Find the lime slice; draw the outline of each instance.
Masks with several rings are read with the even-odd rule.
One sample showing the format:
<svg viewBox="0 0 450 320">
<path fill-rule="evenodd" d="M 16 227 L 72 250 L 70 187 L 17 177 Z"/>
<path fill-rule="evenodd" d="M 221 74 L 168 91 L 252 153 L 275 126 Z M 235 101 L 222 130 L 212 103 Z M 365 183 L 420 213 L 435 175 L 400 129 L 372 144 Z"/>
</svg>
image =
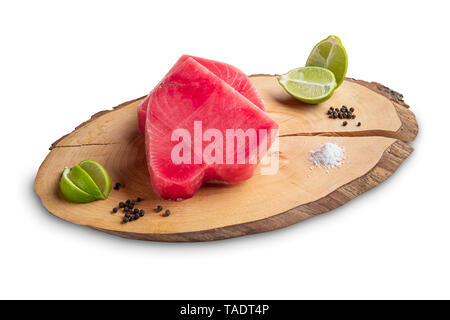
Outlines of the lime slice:
<svg viewBox="0 0 450 320">
<path fill-rule="evenodd" d="M 106 170 L 97 162 L 92 160 L 85 160 L 81 162 L 80 161 L 79 166 L 86 171 L 93 180 L 103 194 L 106 199 L 111 191 L 112 186 L 110 177 Z"/>
<path fill-rule="evenodd" d="M 97 185 L 87 172 L 82 168 L 78 165 L 77 165 L 70 169 L 68 176 L 71 181 L 80 189 L 89 194 L 95 197 L 95 199 L 105 199 L 103 194 Z"/>
<path fill-rule="evenodd" d="M 343 46 L 340 39 L 336 36 L 330 36 L 324 40 L 323 40 L 316 45 L 311 52 L 306 62 L 306 66 L 316 66 L 326 68 L 330 70 L 334 73 L 338 88 L 343 81 L 344 81 L 347 70 L 348 64 L 348 59 L 345 48 Z"/>
<path fill-rule="evenodd" d="M 92 195 L 88 194 L 76 186 L 68 177 L 70 170 L 66 167 L 63 172 L 60 182 L 60 187 L 61 191 L 66 198 L 71 201 L 79 203 L 85 203 L 94 201 L 97 199 Z"/>
<path fill-rule="evenodd" d="M 279 76 L 278 80 L 281 86 L 291 95 L 295 98 L 309 104 L 316 104 L 324 101 L 330 98 L 336 87 L 336 82 L 334 74 L 328 69 L 317 67 L 299 67 L 301 68 L 294 69 L 283 75 Z"/>
</svg>

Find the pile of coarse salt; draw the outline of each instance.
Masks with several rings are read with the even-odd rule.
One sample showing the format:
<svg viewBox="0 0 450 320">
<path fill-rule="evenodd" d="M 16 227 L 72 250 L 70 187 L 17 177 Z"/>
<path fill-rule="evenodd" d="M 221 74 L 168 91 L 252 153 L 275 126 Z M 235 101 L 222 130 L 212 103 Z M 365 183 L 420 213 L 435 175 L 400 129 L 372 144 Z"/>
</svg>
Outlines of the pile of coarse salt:
<svg viewBox="0 0 450 320">
<path fill-rule="evenodd" d="M 318 150 L 310 151 L 311 155 L 310 161 L 317 167 L 325 167 L 329 169 L 336 167 L 340 167 L 343 163 L 343 159 L 345 159 L 345 148 L 341 147 L 334 143 L 328 142 L 323 144 Z"/>
</svg>

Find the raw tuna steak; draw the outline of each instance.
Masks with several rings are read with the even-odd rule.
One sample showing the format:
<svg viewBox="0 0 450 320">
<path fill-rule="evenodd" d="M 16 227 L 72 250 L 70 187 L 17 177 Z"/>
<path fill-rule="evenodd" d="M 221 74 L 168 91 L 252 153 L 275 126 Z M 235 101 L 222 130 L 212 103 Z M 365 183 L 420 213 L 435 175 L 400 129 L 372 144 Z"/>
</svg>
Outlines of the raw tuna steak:
<svg viewBox="0 0 450 320">
<path fill-rule="evenodd" d="M 275 138 L 278 126 L 268 115 L 240 93 L 195 59 L 188 56 L 168 73 L 149 96 L 145 127 L 145 135 L 147 162 L 153 188 L 163 198 L 175 200 L 189 198 L 200 188 L 203 183 L 212 180 L 219 180 L 229 183 L 238 183 L 251 177 L 258 161 L 266 152 Z M 232 134 L 242 132 L 250 135 L 239 139 Z"/>
<path fill-rule="evenodd" d="M 250 79 L 241 71 L 235 67 L 225 63 L 193 56 L 183 55 L 171 69 L 161 82 L 163 81 L 173 72 L 186 60 L 190 58 L 195 60 L 217 76 L 223 80 L 260 108 L 265 111 L 265 106 L 263 101 Z M 151 92 L 138 108 L 138 122 L 140 131 L 144 133 L 146 115 L 148 104 L 151 94 Z"/>
</svg>

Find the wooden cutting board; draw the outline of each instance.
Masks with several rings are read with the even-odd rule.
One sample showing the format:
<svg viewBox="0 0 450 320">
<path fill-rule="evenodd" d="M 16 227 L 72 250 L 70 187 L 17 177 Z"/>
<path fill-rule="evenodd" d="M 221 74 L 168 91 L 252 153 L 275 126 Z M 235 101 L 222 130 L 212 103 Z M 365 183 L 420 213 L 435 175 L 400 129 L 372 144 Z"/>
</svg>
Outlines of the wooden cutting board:
<svg viewBox="0 0 450 320">
<path fill-rule="evenodd" d="M 145 160 L 144 136 L 138 132 L 136 110 L 143 97 L 120 105 L 111 110 L 97 113 L 70 133 L 51 145 L 50 152 L 41 165 L 35 181 L 35 190 L 47 210 L 56 216 L 68 221 L 127 238 L 163 241 L 205 241 L 223 239 L 279 229 L 336 208 L 386 180 L 414 150 L 406 142 L 414 140 L 418 132 L 418 126 L 414 115 L 403 101 L 402 95 L 379 84 L 350 79 L 346 79 L 330 100 L 318 105 L 307 105 L 291 98 L 278 84 L 274 75 L 256 75 L 251 78 L 264 100 L 269 113 L 280 125 L 279 152 L 279 171 L 273 175 L 261 175 L 264 165 L 259 167 L 251 179 L 235 185 L 207 184 L 198 191 L 193 198 L 178 202 L 162 200 L 152 191 Z M 83 204 L 76 204 L 65 200 L 59 190 L 59 180 L 63 168 L 73 166 L 85 159 L 93 159 L 103 164 L 111 176 L 113 183 L 120 182 L 124 187 L 119 190 L 113 190 L 107 200 Z M 346 159 L 342 167 L 328 170 L 312 167 L 309 158 L 309 151 L 318 148 L 323 142 L 333 142 L 346 148 Z M 138 206 L 146 211 L 146 215 L 137 221 L 121 224 L 123 213 L 112 214 L 111 210 L 121 201 L 138 197 L 145 199 Z M 347 127 L 342 125 L 343 120 L 327 118 L 326 112 L 330 106 L 339 107 L 343 105 L 356 108 L 357 119 L 348 121 Z M 171 210 L 172 214 L 167 218 L 153 211 L 157 204 Z"/>
</svg>

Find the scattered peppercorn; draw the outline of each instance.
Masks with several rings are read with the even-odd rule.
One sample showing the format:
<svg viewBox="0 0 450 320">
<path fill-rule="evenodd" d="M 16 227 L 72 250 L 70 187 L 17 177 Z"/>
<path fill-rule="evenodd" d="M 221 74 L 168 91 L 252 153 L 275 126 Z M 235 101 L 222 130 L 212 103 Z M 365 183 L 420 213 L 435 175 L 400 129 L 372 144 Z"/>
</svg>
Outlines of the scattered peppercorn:
<svg viewBox="0 0 450 320">
<path fill-rule="evenodd" d="M 171 213 L 171 212 L 168 208 L 163 215 L 164 217 L 168 217 Z"/>
<path fill-rule="evenodd" d="M 136 200 L 128 199 L 124 201 L 119 202 L 118 206 L 114 207 L 112 210 L 113 213 L 118 213 L 119 209 L 120 208 L 124 214 L 123 218 L 122 219 L 122 223 L 125 223 L 137 220 L 145 215 L 145 211 L 142 209 L 135 207 L 136 202 L 140 202 L 144 200 L 140 197 L 137 197 Z M 158 205 L 154 211 L 159 212 L 163 210 L 162 206 Z M 169 213 L 170 215 L 170 210 Z"/>
<path fill-rule="evenodd" d="M 337 106 L 336 108 L 330 107 L 327 112 L 328 118 L 333 119 L 355 119 L 356 115 L 352 113 L 356 110 L 352 107 L 347 109 L 347 106 L 343 105 L 339 108 Z"/>
<path fill-rule="evenodd" d="M 163 207 L 159 205 L 158 205 L 155 210 L 155 212 L 159 212 L 163 210 Z"/>
<path fill-rule="evenodd" d="M 119 190 L 121 186 L 120 182 L 117 182 L 114 187 L 115 190 Z"/>
<path fill-rule="evenodd" d="M 358 127 L 361 126 L 361 122 L 358 122 L 357 125 Z"/>
<path fill-rule="evenodd" d="M 347 124 L 347 121 L 345 121 L 341 124 L 344 126 L 348 125 Z"/>
</svg>

